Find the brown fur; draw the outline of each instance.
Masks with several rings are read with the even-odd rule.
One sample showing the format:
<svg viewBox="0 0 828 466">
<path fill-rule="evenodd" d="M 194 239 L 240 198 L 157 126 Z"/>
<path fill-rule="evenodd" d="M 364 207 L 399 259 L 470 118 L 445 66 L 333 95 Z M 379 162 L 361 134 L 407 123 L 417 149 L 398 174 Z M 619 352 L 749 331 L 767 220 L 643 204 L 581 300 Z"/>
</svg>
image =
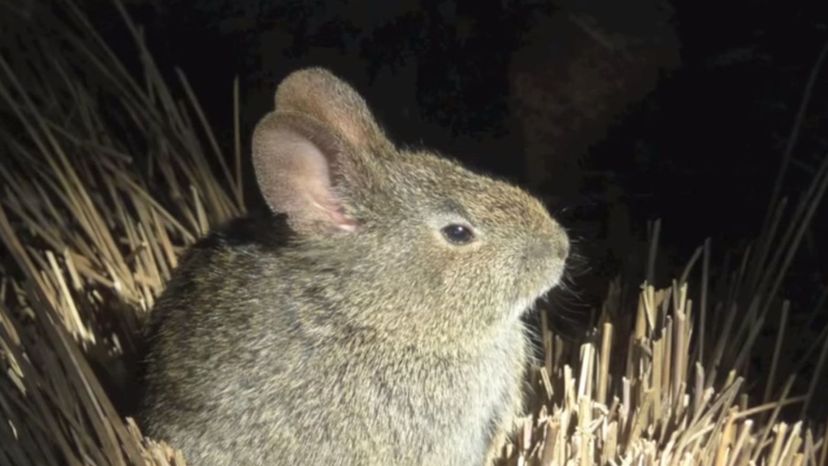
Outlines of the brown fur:
<svg viewBox="0 0 828 466">
<path fill-rule="evenodd" d="M 143 419 L 148 433 L 181 448 L 194 465 L 472 465 L 487 462 L 521 411 L 521 387 L 529 350 L 520 315 L 559 280 L 568 251 L 568 237 L 537 200 L 510 184 L 474 174 L 433 153 L 398 150 L 383 134 L 359 94 L 325 70 L 309 69 L 293 73 L 278 87 L 275 111 L 263 118 L 253 136 L 253 158 L 260 187 L 271 210 L 284 216 L 240 222 L 213 234 L 190 251 L 154 310 Z M 444 226 L 457 223 L 473 227 L 477 238 L 469 244 L 451 244 L 440 231 Z"/>
</svg>

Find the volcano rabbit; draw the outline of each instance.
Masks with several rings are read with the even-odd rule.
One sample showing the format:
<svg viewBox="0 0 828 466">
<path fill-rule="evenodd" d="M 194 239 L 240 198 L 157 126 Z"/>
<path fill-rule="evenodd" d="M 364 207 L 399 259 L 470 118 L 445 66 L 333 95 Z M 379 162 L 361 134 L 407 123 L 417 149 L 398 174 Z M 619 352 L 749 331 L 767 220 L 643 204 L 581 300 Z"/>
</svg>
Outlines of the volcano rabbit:
<svg viewBox="0 0 828 466">
<path fill-rule="evenodd" d="M 520 316 L 560 280 L 569 248 L 568 237 L 539 201 L 516 187 L 471 172 L 431 152 L 402 150 L 388 140 L 357 91 L 325 70 L 316 68 L 294 72 L 281 83 L 275 95 L 275 110 L 262 118 L 253 133 L 252 154 L 257 182 L 272 215 L 233 223 L 198 243 L 186 255 L 156 307 L 151 325 L 142 421 L 149 436 L 171 442 L 194 465 L 490 465 L 521 412 L 523 377 L 530 350 Z"/>
</svg>

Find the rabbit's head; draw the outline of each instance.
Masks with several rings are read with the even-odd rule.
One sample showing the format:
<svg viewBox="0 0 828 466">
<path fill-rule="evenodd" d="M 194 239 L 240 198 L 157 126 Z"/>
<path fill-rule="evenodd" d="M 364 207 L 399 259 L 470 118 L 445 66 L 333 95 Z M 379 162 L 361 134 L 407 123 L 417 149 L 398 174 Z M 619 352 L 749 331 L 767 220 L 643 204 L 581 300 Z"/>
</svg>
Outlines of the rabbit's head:
<svg viewBox="0 0 828 466">
<path fill-rule="evenodd" d="M 294 234 L 285 254 L 313 269 L 292 278 L 300 289 L 313 289 L 307 299 L 329 315 L 319 314 L 311 320 L 321 327 L 334 323 L 375 330 L 379 336 L 404 336 L 443 342 L 497 331 L 507 321 L 515 322 L 530 305 L 559 281 L 568 252 L 568 236 L 537 199 L 509 184 L 470 172 L 454 162 L 429 152 L 400 150 L 386 138 L 362 98 L 352 88 L 323 69 L 307 69 L 293 73 L 282 82 L 275 95 L 276 109 L 260 121 L 253 135 L 253 159 L 258 184 L 269 207 L 275 213 L 284 214 Z"/>
</svg>

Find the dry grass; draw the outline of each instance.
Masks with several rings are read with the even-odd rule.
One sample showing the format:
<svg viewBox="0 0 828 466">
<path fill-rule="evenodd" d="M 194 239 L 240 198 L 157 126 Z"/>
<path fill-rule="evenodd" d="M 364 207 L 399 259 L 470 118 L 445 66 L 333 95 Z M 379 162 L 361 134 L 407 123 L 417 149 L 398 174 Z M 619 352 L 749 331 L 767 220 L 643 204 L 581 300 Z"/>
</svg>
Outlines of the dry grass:
<svg viewBox="0 0 828 466">
<path fill-rule="evenodd" d="M 182 250 L 216 223 L 243 213 L 238 163 L 231 172 L 182 73 L 177 76 L 185 99 L 174 96 L 140 41 L 141 32 L 124 17 L 138 44 L 142 75 L 133 77 L 72 3 L 59 2 L 68 24 L 44 14 L 37 24 L 24 24 L 18 36 L 23 47 L 17 56 L 0 56 L 0 100 L 15 122 L 3 127 L 2 204 L 0 211 L 0 239 L 14 261 L 3 262 L 0 316 L 0 342 L 6 375 L 0 384 L 0 412 L 9 422 L 0 423 L 0 437 L 6 462 L 22 465 L 93 464 L 184 464 L 180 459 L 167 461 L 166 448 L 144 440 L 133 423 L 124 421 L 104 393 L 86 359 L 107 370 L 112 378 L 124 378 L 128 359 L 135 354 L 141 323 L 164 285 Z M 38 33 L 53 28 L 59 36 Z"/>
<path fill-rule="evenodd" d="M 215 224 L 244 212 L 237 129 L 234 158 L 224 156 L 184 76 L 178 72 L 177 93 L 165 82 L 141 39 L 141 31 L 123 15 L 141 58 L 140 76 L 131 75 L 72 2 L 60 1 L 66 19 L 41 20 L 61 35 L 40 35 L 36 26 L 23 24 L 16 33 L 22 45 L 17 56 L 0 56 L 0 98 L 7 118 L 3 120 L 0 213 L 0 241 L 9 254 L 0 277 L 0 357 L 5 374 L 0 377 L 0 463 L 17 465 L 112 464 L 184 465 L 184 459 L 169 446 L 144 438 L 134 423 L 117 413 L 90 364 L 102 366 L 110 376 L 127 380 L 141 325 L 184 248 Z M 721 270 L 719 283 L 712 283 L 710 243 L 698 249 L 683 275 L 662 291 L 646 285 L 632 295 L 617 282 L 612 285 L 597 328 L 579 344 L 568 342 L 543 325 L 545 359 L 533 377 L 542 399 L 505 455 L 508 464 L 579 465 L 824 465 L 828 454 L 826 430 L 804 421 L 780 422 L 782 409 L 806 409 L 816 399 L 816 381 L 828 353 L 826 330 L 807 357 L 817 361 L 816 373 L 806 393 L 791 393 L 797 368 L 780 363 L 790 307 L 777 296 L 782 279 L 828 184 L 828 160 L 799 204 L 790 209 L 780 201 L 761 235 L 734 270 Z M 751 352 L 760 330 L 771 318 L 781 320 L 774 355 L 761 401 L 751 404 L 744 388 Z M 657 222 L 652 227 L 648 280 L 652 283 L 660 228 Z"/>
</svg>

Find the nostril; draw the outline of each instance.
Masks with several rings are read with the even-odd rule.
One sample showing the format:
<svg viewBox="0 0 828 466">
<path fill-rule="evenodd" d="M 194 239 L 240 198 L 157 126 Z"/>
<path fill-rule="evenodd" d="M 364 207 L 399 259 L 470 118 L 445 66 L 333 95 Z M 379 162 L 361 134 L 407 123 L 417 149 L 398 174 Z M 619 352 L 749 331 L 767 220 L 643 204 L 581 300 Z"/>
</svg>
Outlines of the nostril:
<svg viewBox="0 0 828 466">
<path fill-rule="evenodd" d="M 534 240 L 529 243 L 524 251 L 524 256 L 527 261 L 535 261 L 539 258 L 549 254 L 550 251 L 548 242 L 541 240 Z"/>
<path fill-rule="evenodd" d="M 533 282 L 547 289 L 557 283 L 563 271 L 569 250 L 569 241 L 565 235 L 557 234 L 536 235 L 526 242 L 520 256 L 522 260 L 521 267 L 525 272 L 533 277 Z"/>
<path fill-rule="evenodd" d="M 563 236 L 559 239 L 557 247 L 558 257 L 562 260 L 566 260 L 569 254 L 570 245 L 567 236 Z"/>
<path fill-rule="evenodd" d="M 556 238 L 543 237 L 545 238 L 537 238 L 529 242 L 523 252 L 522 257 L 524 260 L 534 262 L 550 260 L 561 260 L 566 258 L 568 250 L 568 245 L 565 241 L 563 242 Z"/>
</svg>

